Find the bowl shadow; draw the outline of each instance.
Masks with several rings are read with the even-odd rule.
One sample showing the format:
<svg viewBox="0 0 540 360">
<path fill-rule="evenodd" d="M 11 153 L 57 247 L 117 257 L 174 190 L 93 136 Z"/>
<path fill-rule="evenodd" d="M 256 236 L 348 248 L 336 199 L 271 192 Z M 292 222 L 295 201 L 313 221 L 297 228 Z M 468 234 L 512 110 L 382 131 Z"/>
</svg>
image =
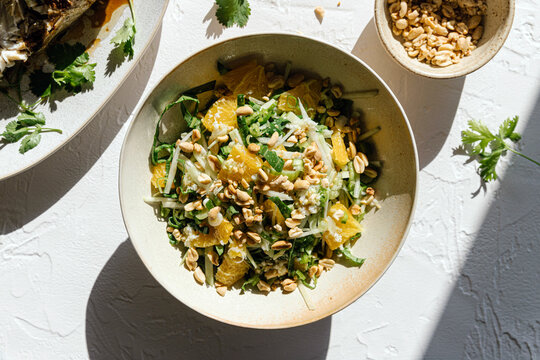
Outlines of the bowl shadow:
<svg viewBox="0 0 540 360">
<path fill-rule="evenodd" d="M 93 360 L 118 359 L 145 359 L 149 358 L 170 359 L 241 359 L 256 358 L 261 360 L 281 358 L 302 359 L 325 359 L 328 349 L 331 324 L 331 317 L 304 326 L 280 330 L 259 330 L 236 327 L 222 323 L 206 317 L 185 306 L 166 291 L 151 275 L 140 260 L 129 239 L 119 245 L 98 276 L 90 294 L 86 311 L 86 336 L 89 358 Z"/>
<path fill-rule="evenodd" d="M 367 63 L 390 87 L 403 107 L 410 123 L 417 145 L 420 169 L 424 168 L 436 157 L 446 140 L 455 117 L 464 84 L 465 78 L 447 79 L 431 79 L 417 75 L 405 69 L 392 59 L 383 47 L 379 40 L 373 17 L 363 31 L 353 48 L 352 53 Z"/>
</svg>

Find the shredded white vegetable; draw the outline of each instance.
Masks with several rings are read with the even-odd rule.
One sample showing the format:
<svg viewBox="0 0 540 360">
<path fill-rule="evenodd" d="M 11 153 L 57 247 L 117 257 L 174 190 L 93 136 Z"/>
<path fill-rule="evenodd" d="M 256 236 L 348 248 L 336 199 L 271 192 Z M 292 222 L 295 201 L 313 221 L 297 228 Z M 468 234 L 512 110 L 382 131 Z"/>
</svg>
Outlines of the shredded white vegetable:
<svg viewBox="0 0 540 360">
<path fill-rule="evenodd" d="M 315 309 L 314 305 L 313 304 L 307 291 L 308 291 L 308 288 L 301 282 L 299 282 L 298 285 L 298 289 L 307 307 L 310 311 L 314 311 Z"/>
<path fill-rule="evenodd" d="M 274 197 L 273 196 L 277 197 L 282 200 L 287 200 L 291 201 L 294 199 L 288 195 L 284 193 L 283 193 L 270 190 L 264 193 L 264 194 L 270 197 Z"/>
<path fill-rule="evenodd" d="M 170 167 L 168 176 L 166 184 L 164 191 L 165 194 L 168 194 L 170 192 L 177 169 L 178 159 L 180 153 L 180 149 L 179 146 L 176 146 L 173 155 L 172 161 Z"/>
</svg>

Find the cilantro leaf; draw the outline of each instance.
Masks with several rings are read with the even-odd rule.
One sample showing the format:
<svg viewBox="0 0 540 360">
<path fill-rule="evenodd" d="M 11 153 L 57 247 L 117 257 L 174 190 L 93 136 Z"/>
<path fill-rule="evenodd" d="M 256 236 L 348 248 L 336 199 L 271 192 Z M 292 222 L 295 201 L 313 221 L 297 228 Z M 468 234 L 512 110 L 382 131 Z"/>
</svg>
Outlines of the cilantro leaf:
<svg viewBox="0 0 540 360">
<path fill-rule="evenodd" d="M 483 152 L 490 142 L 496 139 L 496 137 L 487 127 L 487 126 L 480 121 L 476 120 L 470 120 L 468 123 L 470 130 L 462 131 L 462 142 L 465 144 L 472 144 L 478 141 L 478 145 L 473 148 L 474 153 L 479 154 Z"/>
<path fill-rule="evenodd" d="M 27 110 L 23 112 L 17 117 L 17 122 L 22 126 L 27 126 L 44 125 L 45 123 L 45 117 L 43 113 L 37 112 L 35 112 L 31 110 Z"/>
<path fill-rule="evenodd" d="M 115 35 L 111 40 L 111 44 L 115 45 L 116 47 L 121 48 L 125 56 L 129 56 L 130 59 L 133 58 L 134 52 L 133 46 L 135 41 L 136 27 L 133 18 L 129 17 L 125 21 L 122 27 L 117 31 Z"/>
<path fill-rule="evenodd" d="M 519 118 L 520 117 L 516 116 L 512 119 L 508 118 L 500 125 L 499 130 L 499 136 L 504 139 L 509 139 L 514 142 L 518 141 L 521 139 L 521 135 L 515 132 L 515 129 L 517 125 Z"/>
<path fill-rule="evenodd" d="M 39 126 L 35 131 L 25 137 L 21 142 L 21 144 L 19 150 L 20 153 L 23 154 L 37 146 L 41 140 L 41 134 L 40 136 L 41 129 Z"/>
<path fill-rule="evenodd" d="M 89 58 L 89 54 L 86 52 L 79 56 L 68 66 L 63 70 L 57 70 L 52 73 L 52 80 L 60 87 L 62 87 L 68 91 L 75 93 L 80 92 L 83 84 L 95 82 L 95 69 L 96 63 L 88 64 Z"/>
<path fill-rule="evenodd" d="M 501 157 L 508 151 L 510 151 L 540 166 L 540 163 L 532 159 L 512 148 L 504 141 L 509 138 L 512 142 L 516 142 L 521 139 L 521 135 L 515 132 L 519 118 L 517 116 L 505 120 L 500 126 L 497 134 L 492 133 L 483 122 L 476 120 L 468 121 L 469 129 L 462 131 L 462 140 L 463 144 L 472 145 L 472 149 L 468 150 L 469 155 L 476 155 L 479 163 L 479 173 L 482 179 L 487 182 L 497 179 L 496 167 Z"/>
<path fill-rule="evenodd" d="M 242 27 L 246 26 L 249 17 L 251 13 L 251 9 L 247 0 L 215 0 L 218 7 L 216 11 L 216 17 L 219 23 L 227 27 L 231 27 L 236 24 L 237 26 Z"/>
<path fill-rule="evenodd" d="M 11 121 L 6 127 L 5 131 L 0 135 L 3 137 L 3 140 L 9 143 L 13 143 L 18 141 L 23 137 L 28 134 L 29 131 L 25 128 L 19 128 L 18 123 L 17 121 Z"/>
</svg>

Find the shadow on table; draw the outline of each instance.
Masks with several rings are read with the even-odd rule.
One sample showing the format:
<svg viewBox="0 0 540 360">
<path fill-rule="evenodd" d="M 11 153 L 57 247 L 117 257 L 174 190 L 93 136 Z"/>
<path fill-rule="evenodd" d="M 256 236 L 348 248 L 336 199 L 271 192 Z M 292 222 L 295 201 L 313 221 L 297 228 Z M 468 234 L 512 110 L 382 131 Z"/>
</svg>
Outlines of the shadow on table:
<svg viewBox="0 0 540 360">
<path fill-rule="evenodd" d="M 540 168 L 514 154 L 505 175 L 499 179 L 500 187 L 479 231 L 474 234 L 475 238 L 454 288 L 451 293 L 424 355 L 424 359 L 536 359 L 540 353 L 539 341 L 540 327 L 540 260 L 540 184 Z M 530 116 L 521 118 L 528 121 L 522 132 L 524 152 L 537 160 L 540 156 L 540 102 L 540 95 Z"/>
<path fill-rule="evenodd" d="M 145 88 L 158 52 L 160 39 L 161 26 L 152 43 L 127 79 L 118 90 L 115 96 L 124 93 L 131 94 L 120 108 L 114 101 L 114 96 L 98 114 L 84 129 L 55 153 L 30 169 L 20 174 L 0 182 L 0 213 L 2 217 L 0 224 L 0 235 L 7 234 L 20 228 L 31 221 L 49 208 L 60 199 L 82 178 L 101 156 L 111 143 L 126 121 L 138 102 Z M 3 200 L 8 193 L 11 199 L 14 192 L 20 194 L 18 204 L 10 204 Z M 35 151 L 40 151 L 38 147 Z"/>
<path fill-rule="evenodd" d="M 456 113 L 464 83 L 464 77 L 456 79 L 440 80 L 429 79 L 412 73 L 406 70 L 391 58 L 380 42 L 373 19 L 371 19 L 360 36 L 352 51 L 352 53 L 366 62 L 388 84 L 399 100 L 407 115 L 413 131 L 418 148 L 420 169 L 424 168 L 436 157 L 446 140 Z"/>
<path fill-rule="evenodd" d="M 280 330 L 261 330 L 247 329 L 224 324 L 201 315 L 182 304 L 157 283 L 139 259 L 129 239 L 120 245 L 104 267 L 96 280 L 88 300 L 86 318 L 86 338 L 90 360 L 129 359 L 212 359 L 272 359 L 325 359 L 328 348 L 331 324 L 331 318 L 326 318 L 315 323 L 296 328 Z"/>
</svg>

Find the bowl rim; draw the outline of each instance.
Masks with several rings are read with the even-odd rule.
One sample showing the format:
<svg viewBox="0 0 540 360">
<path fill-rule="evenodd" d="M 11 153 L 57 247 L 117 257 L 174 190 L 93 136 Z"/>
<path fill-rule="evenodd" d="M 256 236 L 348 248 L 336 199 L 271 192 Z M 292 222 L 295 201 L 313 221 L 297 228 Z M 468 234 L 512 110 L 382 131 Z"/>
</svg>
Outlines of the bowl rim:
<svg viewBox="0 0 540 360">
<path fill-rule="evenodd" d="M 370 290 L 383 276 L 396 259 L 404 244 L 410 230 L 416 209 L 419 185 L 419 165 L 418 154 L 414 135 L 406 114 L 401 104 L 391 89 L 377 73 L 363 61 L 353 54 L 323 40 L 314 37 L 284 32 L 257 32 L 249 34 L 237 36 L 219 41 L 201 49 L 181 60 L 164 75 L 159 80 L 139 103 L 132 114 L 129 125 L 125 133 L 119 158 L 118 193 L 123 222 L 130 240 L 140 259 L 155 280 L 177 300 L 187 307 L 205 316 L 223 323 L 244 328 L 261 329 L 285 329 L 309 324 L 320 320 L 337 313 L 350 305 Z M 222 318 L 211 313 L 202 308 L 184 303 L 156 276 L 142 255 L 142 251 L 131 235 L 126 215 L 122 194 L 123 172 L 123 164 L 126 153 L 126 144 L 135 121 L 139 116 L 142 109 L 157 87 L 179 67 L 189 60 L 210 49 L 221 45 L 225 43 L 251 37 L 255 38 L 262 36 L 280 36 L 301 38 L 316 42 L 329 47 L 335 51 L 338 51 L 363 65 L 380 83 L 388 92 L 400 111 L 411 139 L 411 144 L 413 149 L 415 174 L 414 193 L 411 209 L 405 230 L 396 250 L 386 266 L 374 282 L 362 292 L 358 294 L 342 305 L 315 317 L 289 324 L 282 325 L 278 324 L 260 325 L 243 323 Z"/>
<path fill-rule="evenodd" d="M 441 74 L 419 69 L 412 68 L 404 61 L 397 57 L 388 45 L 387 41 L 382 34 L 382 22 L 378 21 L 383 15 L 386 19 L 386 7 L 383 6 L 384 12 L 381 14 L 377 5 L 381 2 L 385 2 L 388 0 L 374 0 L 374 21 L 378 37 L 383 47 L 393 60 L 411 73 L 433 79 L 453 79 L 468 75 L 479 69 L 492 60 L 495 55 L 498 54 L 501 49 L 504 45 L 511 31 L 515 15 L 515 0 L 508 0 L 509 7 L 507 24 L 506 29 L 503 29 L 501 41 L 493 52 L 481 61 L 476 62 L 471 66 L 450 74 Z M 388 22 L 385 18 L 385 22 L 388 23 Z"/>
</svg>

